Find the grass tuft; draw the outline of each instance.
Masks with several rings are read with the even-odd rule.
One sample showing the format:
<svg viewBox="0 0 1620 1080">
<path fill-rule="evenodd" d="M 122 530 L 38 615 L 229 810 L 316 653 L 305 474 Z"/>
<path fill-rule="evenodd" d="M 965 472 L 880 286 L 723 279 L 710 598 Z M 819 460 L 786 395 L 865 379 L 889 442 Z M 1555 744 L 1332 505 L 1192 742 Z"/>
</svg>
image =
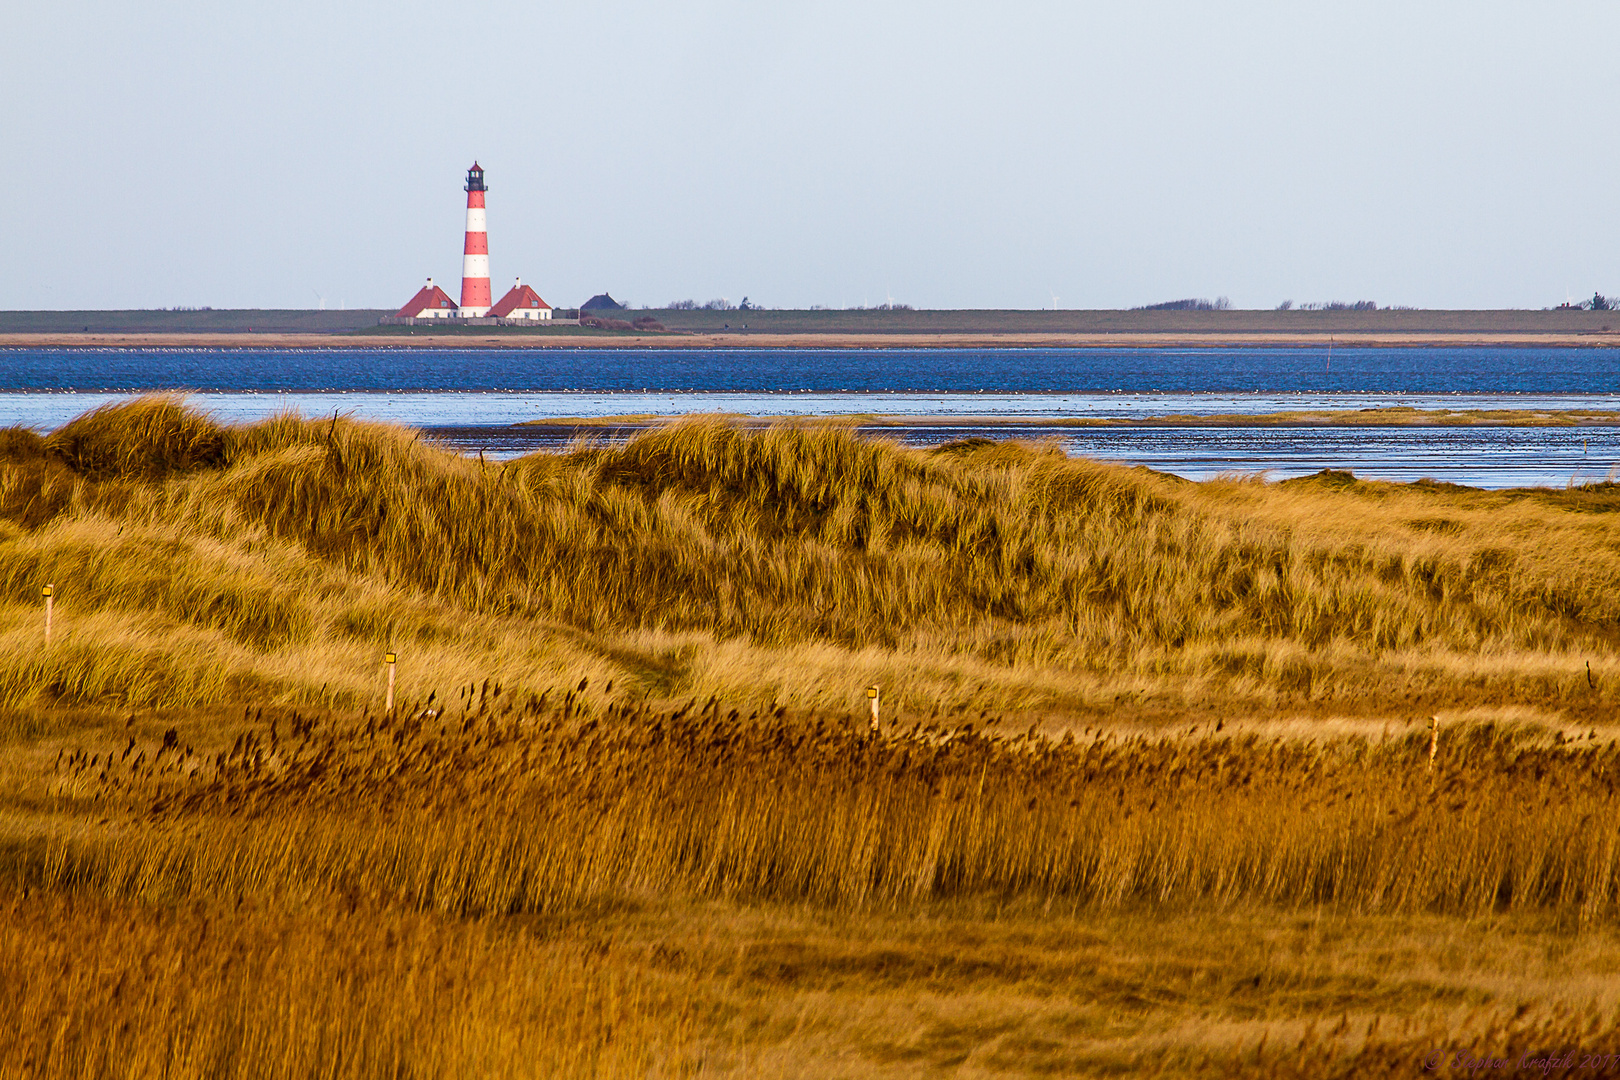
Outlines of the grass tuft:
<svg viewBox="0 0 1620 1080">
<path fill-rule="evenodd" d="M 79 473 L 92 478 L 160 480 L 172 474 L 223 465 L 226 453 L 226 431 L 207 417 L 185 405 L 181 396 L 157 395 L 108 404 L 79 417 L 55 431 L 44 441 L 44 449 Z"/>
</svg>

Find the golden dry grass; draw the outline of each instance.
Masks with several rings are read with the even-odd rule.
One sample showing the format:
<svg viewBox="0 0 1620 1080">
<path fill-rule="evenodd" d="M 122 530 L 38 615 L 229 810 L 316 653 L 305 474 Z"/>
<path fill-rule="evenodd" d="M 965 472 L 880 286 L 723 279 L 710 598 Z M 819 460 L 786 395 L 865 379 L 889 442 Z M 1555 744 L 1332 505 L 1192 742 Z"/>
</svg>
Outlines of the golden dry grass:
<svg viewBox="0 0 1620 1080">
<path fill-rule="evenodd" d="M 1076 716 L 1127 699 L 1177 709 L 1211 701 L 1356 711 L 1521 703 L 1605 709 L 1620 673 L 1610 657 L 1620 614 L 1620 563 L 1610 525 L 1620 487 L 1504 493 L 1366 483 L 1332 475 L 1279 485 L 1245 481 L 1194 485 L 1154 474 L 1072 459 L 1041 445 L 967 443 L 918 452 L 827 425 L 748 431 L 720 422 L 692 422 L 650 432 L 617 449 L 590 448 L 487 466 L 422 444 L 412 432 L 345 421 L 279 420 L 223 430 L 164 398 L 103 409 L 41 442 L 13 433 L 0 481 L 0 701 L 191 706 L 259 696 L 286 703 L 356 705 L 376 698 L 375 656 L 395 646 L 406 686 L 421 695 L 479 673 L 528 692 L 583 675 L 655 697 L 699 696 L 844 709 L 864 682 L 881 681 L 889 706 L 906 710 L 1010 708 Z M 42 656 L 38 644 L 38 586 L 56 583 L 62 647 Z"/>
<path fill-rule="evenodd" d="M 1233 480 L 1202 485 L 1066 458 L 1045 446 L 968 444 L 915 452 L 827 425 L 748 431 L 717 422 L 678 424 L 631 441 L 485 467 L 384 427 L 290 418 L 229 429 L 162 398 L 93 413 L 47 438 L 0 432 L 0 978 L 0 1076 L 625 1076 L 1410 1075 L 1433 1050 L 1523 1054 L 1620 1050 L 1620 838 L 1615 789 L 1616 489 L 1500 493 L 1362 483 L 1334 474 L 1282 485 Z M 873 736 L 859 714 L 867 681 L 884 685 L 885 732 Z M 381 710 L 382 650 L 401 654 L 398 708 Z M 37 588 L 50 581 L 59 600 L 53 641 L 43 644 Z M 1431 769 L 1429 716 L 1443 718 Z"/>
</svg>

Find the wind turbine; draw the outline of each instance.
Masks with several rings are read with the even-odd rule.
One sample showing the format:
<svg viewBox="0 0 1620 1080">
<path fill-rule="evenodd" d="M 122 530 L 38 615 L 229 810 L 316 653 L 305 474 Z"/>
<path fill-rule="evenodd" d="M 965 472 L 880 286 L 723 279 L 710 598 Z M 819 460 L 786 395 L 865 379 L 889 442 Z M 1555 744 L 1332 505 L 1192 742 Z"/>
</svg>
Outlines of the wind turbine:
<svg viewBox="0 0 1620 1080">
<path fill-rule="evenodd" d="M 312 286 L 311 290 L 318 300 L 318 310 L 325 311 L 325 298 L 316 290 Z"/>
</svg>

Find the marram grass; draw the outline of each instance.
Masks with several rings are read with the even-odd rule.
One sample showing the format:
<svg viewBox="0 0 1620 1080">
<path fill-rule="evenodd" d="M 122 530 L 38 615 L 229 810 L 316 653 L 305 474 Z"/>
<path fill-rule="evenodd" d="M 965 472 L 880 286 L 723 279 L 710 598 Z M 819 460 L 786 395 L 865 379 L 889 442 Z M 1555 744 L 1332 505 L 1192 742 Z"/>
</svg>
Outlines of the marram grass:
<svg viewBox="0 0 1620 1080">
<path fill-rule="evenodd" d="M 712 420 L 670 424 L 617 448 L 589 447 L 490 465 L 451 454 L 402 429 L 335 419 L 222 427 L 162 397 L 99 409 L 43 440 L 15 432 L 0 463 L 0 597 L 15 641 L 28 638 L 41 583 L 55 583 L 63 633 L 89 651 L 121 649 L 111 613 L 174 627 L 172 671 L 217 667 L 222 654 L 243 685 L 290 703 L 356 705 L 371 699 L 374 673 L 355 669 L 347 654 L 401 650 L 401 674 L 421 693 L 475 672 L 496 672 L 512 686 L 536 690 L 575 671 L 656 696 L 724 694 L 826 707 L 847 702 L 851 684 L 881 676 L 892 705 L 1069 709 L 1117 700 L 1389 703 L 1609 702 L 1620 670 L 1610 658 L 1620 620 L 1620 552 L 1611 522 L 1620 487 L 1500 493 L 1344 481 L 1187 483 L 1147 472 L 1070 458 L 1045 445 L 968 443 L 915 451 L 832 424 L 747 430 Z M 116 681 L 77 678 L 17 645 L 0 654 L 0 699 L 13 704 L 117 694 Z M 229 678 L 179 678 L 175 698 L 130 697 L 145 705 L 221 703 L 241 696 Z M 313 651 L 345 658 L 337 665 L 286 660 Z M 826 668 L 849 673 L 834 686 L 821 681 Z"/>
</svg>

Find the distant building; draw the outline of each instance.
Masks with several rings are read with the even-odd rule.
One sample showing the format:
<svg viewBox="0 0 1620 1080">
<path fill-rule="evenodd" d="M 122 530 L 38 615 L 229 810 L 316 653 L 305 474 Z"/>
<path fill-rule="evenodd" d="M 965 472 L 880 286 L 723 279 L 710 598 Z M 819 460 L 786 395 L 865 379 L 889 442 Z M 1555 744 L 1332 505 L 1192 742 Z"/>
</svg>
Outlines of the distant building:
<svg viewBox="0 0 1620 1080">
<path fill-rule="evenodd" d="M 395 318 L 453 318 L 458 316 L 459 310 L 457 303 L 453 300 L 429 278 L 425 286 L 397 312 Z"/>
<path fill-rule="evenodd" d="M 517 279 L 513 287 L 489 309 L 488 316 L 494 318 L 537 320 L 548 320 L 552 318 L 552 307 L 546 302 L 530 287 L 522 284 L 521 279 Z"/>
<path fill-rule="evenodd" d="M 582 310 L 624 310 L 624 306 L 615 300 L 607 292 L 593 297 L 580 306 Z"/>
</svg>

